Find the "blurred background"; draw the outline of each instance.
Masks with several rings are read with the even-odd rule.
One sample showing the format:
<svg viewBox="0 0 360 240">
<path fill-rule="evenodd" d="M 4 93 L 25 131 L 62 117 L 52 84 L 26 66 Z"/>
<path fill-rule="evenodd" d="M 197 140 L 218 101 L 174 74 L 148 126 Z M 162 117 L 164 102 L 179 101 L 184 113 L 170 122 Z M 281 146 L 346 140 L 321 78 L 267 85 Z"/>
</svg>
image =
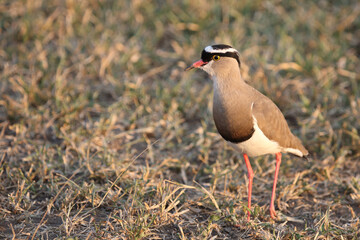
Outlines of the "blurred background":
<svg viewBox="0 0 360 240">
<path fill-rule="evenodd" d="M 0 5 L 0 216 L 0 238 L 24 238 L 33 237 L 45 239 L 63 238 L 168 239 L 297 239 L 303 238 L 320 239 L 336 238 L 353 239 L 359 238 L 360 191 L 360 4 L 357 0 L 329 1 L 234 1 L 196 0 L 184 1 L 38 0 L 1 0 Z M 203 48 L 214 43 L 230 44 L 240 52 L 243 78 L 274 101 L 283 112 L 294 134 L 300 137 L 314 158 L 309 162 L 290 156 L 285 156 L 280 170 L 276 206 L 278 211 L 294 219 L 290 221 L 275 222 L 270 220 L 268 210 L 274 167 L 274 156 L 267 156 L 251 159 L 255 173 L 251 224 L 246 222 L 246 170 L 242 157 L 231 149 L 217 133 L 212 120 L 212 81 L 202 71 L 184 72 L 185 68 L 198 59 Z"/>
</svg>

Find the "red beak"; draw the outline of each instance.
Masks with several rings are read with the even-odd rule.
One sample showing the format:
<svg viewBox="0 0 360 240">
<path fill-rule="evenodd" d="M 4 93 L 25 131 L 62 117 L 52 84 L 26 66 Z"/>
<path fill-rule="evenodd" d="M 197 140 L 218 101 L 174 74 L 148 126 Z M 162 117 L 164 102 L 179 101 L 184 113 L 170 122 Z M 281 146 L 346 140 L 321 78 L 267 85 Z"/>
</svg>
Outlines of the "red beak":
<svg viewBox="0 0 360 240">
<path fill-rule="evenodd" d="M 200 60 L 194 63 L 189 67 L 184 70 L 187 71 L 188 71 L 194 68 L 198 68 L 208 63 L 201 60 Z"/>
</svg>

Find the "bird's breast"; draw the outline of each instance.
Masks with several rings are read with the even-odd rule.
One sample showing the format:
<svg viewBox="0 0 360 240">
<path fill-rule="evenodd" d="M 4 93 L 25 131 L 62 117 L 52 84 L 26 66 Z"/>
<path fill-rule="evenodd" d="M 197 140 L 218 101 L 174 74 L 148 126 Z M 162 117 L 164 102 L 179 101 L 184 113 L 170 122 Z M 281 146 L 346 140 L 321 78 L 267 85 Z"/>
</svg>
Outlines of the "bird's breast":
<svg viewBox="0 0 360 240">
<path fill-rule="evenodd" d="M 217 129 L 221 136 L 226 140 L 235 143 L 239 143 L 250 139 L 254 132 L 254 126 L 252 117 L 251 112 L 251 102 L 245 99 L 240 96 L 235 96 L 220 94 L 216 91 L 214 91 L 213 117 Z"/>
</svg>

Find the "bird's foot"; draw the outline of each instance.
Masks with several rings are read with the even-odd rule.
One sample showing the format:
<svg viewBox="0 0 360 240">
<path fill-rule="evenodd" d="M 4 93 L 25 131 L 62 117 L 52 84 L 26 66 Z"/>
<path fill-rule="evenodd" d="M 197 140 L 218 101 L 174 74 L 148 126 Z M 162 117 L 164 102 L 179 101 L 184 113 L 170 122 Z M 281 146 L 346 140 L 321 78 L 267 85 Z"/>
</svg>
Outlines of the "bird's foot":
<svg viewBox="0 0 360 240">
<path fill-rule="evenodd" d="M 248 211 L 247 218 L 248 223 L 250 220 L 250 211 Z"/>
<path fill-rule="evenodd" d="M 270 206 L 270 215 L 272 219 L 276 220 L 277 219 L 276 210 L 275 212 L 275 208 L 272 204 L 272 206 Z"/>
</svg>

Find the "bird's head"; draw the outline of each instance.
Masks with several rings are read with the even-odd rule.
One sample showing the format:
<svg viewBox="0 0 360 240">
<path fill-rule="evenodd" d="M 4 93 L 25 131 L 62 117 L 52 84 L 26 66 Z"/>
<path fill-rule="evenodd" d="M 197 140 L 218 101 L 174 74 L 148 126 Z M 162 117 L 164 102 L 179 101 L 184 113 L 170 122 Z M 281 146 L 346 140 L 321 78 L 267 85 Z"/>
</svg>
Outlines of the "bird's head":
<svg viewBox="0 0 360 240">
<path fill-rule="evenodd" d="M 225 74 L 236 68 L 240 70 L 240 63 L 239 54 L 237 50 L 228 45 L 222 44 L 216 44 L 218 45 L 213 45 L 205 47 L 202 52 L 200 60 L 194 63 L 186 69 L 186 71 L 190 70 L 194 68 L 199 68 L 203 70 L 212 76 L 216 76 L 221 74 Z"/>
</svg>

